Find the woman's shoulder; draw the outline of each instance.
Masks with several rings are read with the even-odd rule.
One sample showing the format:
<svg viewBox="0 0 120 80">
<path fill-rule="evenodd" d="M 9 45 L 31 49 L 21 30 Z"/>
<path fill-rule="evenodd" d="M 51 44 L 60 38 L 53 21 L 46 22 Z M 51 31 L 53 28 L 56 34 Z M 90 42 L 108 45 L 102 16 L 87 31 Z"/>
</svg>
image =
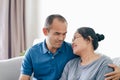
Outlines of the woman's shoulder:
<svg viewBox="0 0 120 80">
<path fill-rule="evenodd" d="M 67 63 L 67 65 L 72 66 L 78 65 L 79 61 L 80 61 L 80 57 L 76 57 L 78 58 L 75 58 L 71 60 Z"/>
<path fill-rule="evenodd" d="M 113 62 L 111 58 L 105 55 L 101 55 L 100 61 L 104 62 L 103 63 L 103 64 L 107 64 L 108 66 L 108 64 L 112 64 Z"/>
</svg>

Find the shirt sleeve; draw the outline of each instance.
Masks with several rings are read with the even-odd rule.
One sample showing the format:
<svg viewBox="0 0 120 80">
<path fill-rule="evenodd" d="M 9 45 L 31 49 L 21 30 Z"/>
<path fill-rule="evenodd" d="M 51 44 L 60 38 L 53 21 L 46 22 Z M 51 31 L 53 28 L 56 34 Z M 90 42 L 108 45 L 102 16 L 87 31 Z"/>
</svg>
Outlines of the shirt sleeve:
<svg viewBox="0 0 120 80">
<path fill-rule="evenodd" d="M 95 80 L 104 80 L 106 78 L 105 75 L 106 74 L 113 71 L 114 70 L 107 65 L 105 65 L 101 67 L 97 75 Z"/>
<path fill-rule="evenodd" d="M 58 80 L 68 80 L 69 67 L 69 63 L 71 62 L 68 62 L 64 68 L 61 78 Z"/>
<path fill-rule="evenodd" d="M 31 51 L 28 49 L 25 54 L 24 57 L 21 68 L 21 73 L 27 75 L 31 76 L 33 71 L 31 58 L 30 55 Z"/>
</svg>

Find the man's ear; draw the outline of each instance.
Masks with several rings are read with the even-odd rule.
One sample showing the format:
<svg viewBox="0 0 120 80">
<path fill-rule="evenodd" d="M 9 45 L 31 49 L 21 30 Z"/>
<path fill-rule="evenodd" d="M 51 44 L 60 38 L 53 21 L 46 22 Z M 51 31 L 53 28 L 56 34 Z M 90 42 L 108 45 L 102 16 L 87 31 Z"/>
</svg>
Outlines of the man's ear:
<svg viewBox="0 0 120 80">
<path fill-rule="evenodd" d="M 43 32 L 46 37 L 48 34 L 48 29 L 47 28 L 43 28 Z"/>
</svg>

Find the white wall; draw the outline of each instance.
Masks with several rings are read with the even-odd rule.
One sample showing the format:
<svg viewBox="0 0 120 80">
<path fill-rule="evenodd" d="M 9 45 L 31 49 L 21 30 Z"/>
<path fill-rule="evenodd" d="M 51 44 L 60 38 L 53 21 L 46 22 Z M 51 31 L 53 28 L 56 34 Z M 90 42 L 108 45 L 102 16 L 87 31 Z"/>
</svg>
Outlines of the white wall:
<svg viewBox="0 0 120 80">
<path fill-rule="evenodd" d="M 113 58 L 119 56 L 120 52 L 119 50 L 120 40 L 119 36 L 120 32 L 118 28 L 119 28 L 120 24 L 120 9 L 119 0 L 40 0 L 39 3 L 40 23 L 40 29 L 43 27 L 45 19 L 48 15 L 56 13 L 63 15 L 67 20 L 69 24 L 68 31 L 67 35 L 66 40 L 67 41 L 71 42 L 72 36 L 74 32 L 78 27 L 85 26 L 89 26 L 94 28 L 96 32 L 101 33 L 103 33 L 105 36 L 105 40 L 104 40 L 99 43 L 100 45 L 98 49 L 98 52 L 100 52 L 109 56 Z M 41 33 L 39 33 L 40 38 L 43 38 L 43 34 Z M 38 31 L 40 32 L 42 31 Z"/>
<path fill-rule="evenodd" d="M 26 20 L 26 36 L 27 48 L 32 46 L 34 39 L 38 38 L 39 34 L 39 26 L 40 22 L 39 17 L 39 9 L 38 11 L 39 7 L 38 4 L 39 6 L 39 0 L 26 0 L 26 7 L 25 5 L 26 9 L 26 18 L 25 16 Z"/>
</svg>

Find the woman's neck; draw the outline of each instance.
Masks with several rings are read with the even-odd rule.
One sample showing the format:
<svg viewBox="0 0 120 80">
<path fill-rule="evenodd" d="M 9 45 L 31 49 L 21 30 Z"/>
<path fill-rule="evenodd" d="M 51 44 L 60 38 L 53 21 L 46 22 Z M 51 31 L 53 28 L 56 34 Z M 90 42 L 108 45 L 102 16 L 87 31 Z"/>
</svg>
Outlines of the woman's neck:
<svg viewBox="0 0 120 80">
<path fill-rule="evenodd" d="M 81 56 L 81 63 L 79 64 L 83 65 L 87 65 L 98 59 L 99 59 L 100 55 L 93 52 L 91 53 L 86 53 L 88 54 L 83 53 L 85 54 Z"/>
</svg>

